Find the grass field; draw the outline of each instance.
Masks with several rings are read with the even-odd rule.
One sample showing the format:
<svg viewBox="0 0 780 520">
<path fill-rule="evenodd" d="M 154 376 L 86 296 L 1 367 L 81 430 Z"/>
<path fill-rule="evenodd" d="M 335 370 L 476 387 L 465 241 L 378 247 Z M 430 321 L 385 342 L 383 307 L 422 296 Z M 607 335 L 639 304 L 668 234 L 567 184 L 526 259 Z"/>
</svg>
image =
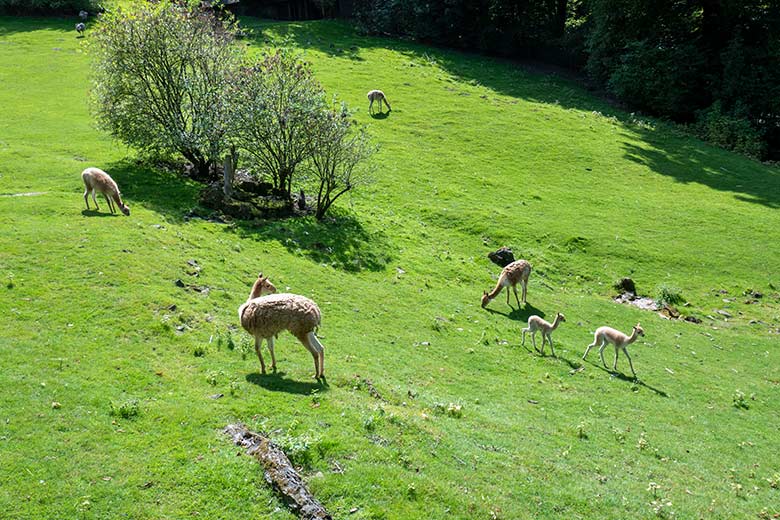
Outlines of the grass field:
<svg viewBox="0 0 780 520">
<path fill-rule="evenodd" d="M 197 201 L 198 186 L 137 159 L 94 127 L 88 107 L 89 59 L 69 20 L 0 18 L 0 416 L 0 516 L 11 519 L 74 518 L 295 518 L 266 486 L 258 466 L 219 432 L 237 419 L 268 433 L 289 452 L 317 496 L 336 518 L 769 518 L 780 513 L 780 171 L 698 142 L 663 124 L 621 112 L 564 79 L 531 73 L 511 63 L 391 40 L 358 36 L 343 22 L 280 24 L 248 20 L 255 48 L 285 41 L 302 49 L 328 92 L 350 103 L 381 145 L 375 183 L 336 204 L 335 220 L 220 224 L 184 217 Z M 322 308 L 327 384 L 313 382 L 311 356 L 287 333 L 277 341 L 279 373 L 264 375 L 235 314 L 260 270 L 280 288 L 314 298 Z M 502 294 L 483 311 L 479 295 L 493 286 L 500 270 L 484 255 L 505 244 L 533 265 L 526 308 L 509 308 Z M 681 293 L 702 324 L 673 321 L 611 302 L 612 284 L 623 275 L 634 277 L 640 292 L 654 296 L 664 288 Z M 627 332 L 639 320 L 648 334 L 629 348 L 640 380 L 634 381 L 622 356 L 616 374 L 601 368 L 596 351 L 580 359 L 597 326 L 608 324 Z M 101 166 L 117 180 L 132 211 L 131 217 L 84 210 L 80 173 L 85 166 Z M 532 312 L 551 318 L 563 311 L 568 319 L 555 333 L 557 359 L 520 345 L 520 330 Z M 369 117 L 365 92 L 383 88 L 394 109 L 388 116 Z M 463 416 L 446 409 L 459 404 Z"/>
</svg>

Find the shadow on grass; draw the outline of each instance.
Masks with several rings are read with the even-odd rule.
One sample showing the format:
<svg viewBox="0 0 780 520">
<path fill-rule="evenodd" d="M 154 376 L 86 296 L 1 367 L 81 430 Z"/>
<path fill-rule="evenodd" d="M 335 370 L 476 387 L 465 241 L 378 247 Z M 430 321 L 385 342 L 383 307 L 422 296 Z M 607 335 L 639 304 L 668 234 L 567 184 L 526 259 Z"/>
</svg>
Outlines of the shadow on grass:
<svg viewBox="0 0 780 520">
<path fill-rule="evenodd" d="M 123 197 L 132 210 L 133 204 L 139 204 L 164 215 L 174 221 L 179 221 L 187 211 L 197 204 L 199 192 L 204 186 L 185 177 L 163 165 L 159 165 L 135 160 L 126 159 L 105 166 L 103 169 L 117 182 Z"/>
<path fill-rule="evenodd" d="M 585 361 L 589 364 L 609 374 L 613 377 L 622 381 L 638 385 L 648 389 L 662 397 L 669 397 L 665 391 L 656 388 L 642 381 L 641 379 L 627 376 L 621 372 L 614 371 L 600 364 L 589 361 Z"/>
<path fill-rule="evenodd" d="M 645 166 L 657 173 L 674 178 L 677 182 L 702 184 L 719 191 L 732 192 L 738 201 L 756 203 L 775 209 L 780 208 L 780 169 L 767 167 L 756 161 L 748 161 L 733 154 L 693 140 L 674 146 L 658 147 L 657 138 L 649 131 L 638 132 L 643 140 L 657 147 L 648 149 L 624 141 L 625 157 L 634 162 Z"/>
<path fill-rule="evenodd" d="M 88 210 L 84 208 L 81 212 L 82 215 L 86 217 L 116 217 L 121 216 L 118 214 L 111 214 L 108 210 L 102 211 L 91 209 Z"/>
<path fill-rule="evenodd" d="M 383 120 L 387 119 L 390 115 L 390 111 L 386 112 L 370 113 L 370 117 L 375 120 Z"/>
<path fill-rule="evenodd" d="M 380 231 L 368 231 L 354 216 L 343 211 L 333 210 L 333 215 L 320 222 L 312 217 L 299 217 L 276 221 L 265 221 L 260 224 L 246 221 L 237 221 L 235 230 L 243 237 L 259 240 L 275 240 L 286 247 L 291 253 L 304 255 L 315 262 L 329 264 L 335 268 L 350 272 L 369 271 L 382 271 L 392 259 L 391 247 L 384 233 Z M 225 231 L 235 231 L 230 228 Z"/>
<path fill-rule="evenodd" d="M 16 33 L 20 33 L 43 30 L 57 32 L 66 35 L 70 34 L 76 39 L 75 24 L 81 21 L 76 15 L 70 18 L 60 17 L 20 16 L 1 15 L 0 18 L 0 38 L 6 37 Z"/>
<path fill-rule="evenodd" d="M 626 136 L 650 144 L 649 149 L 624 142 L 626 157 L 647 167 L 657 174 L 671 177 L 681 182 L 702 184 L 716 190 L 733 193 L 736 200 L 780 208 L 780 169 L 751 161 L 684 135 L 674 135 L 674 129 L 660 122 L 657 130 L 607 100 L 588 92 L 583 79 L 568 71 L 533 62 L 515 61 L 445 48 L 437 48 L 399 39 L 361 35 L 348 22 L 323 20 L 300 23 L 266 22 L 250 18 L 247 23 L 255 28 L 255 42 L 261 45 L 267 42 L 282 44 L 287 40 L 302 49 L 313 49 L 334 58 L 358 59 L 363 51 L 375 49 L 388 49 L 401 54 L 415 67 L 436 67 L 447 73 L 458 82 L 447 88 L 455 95 L 468 85 L 485 87 L 496 93 L 520 100 L 555 105 L 588 113 L 599 112 L 608 117 L 613 116 Z M 397 93 L 390 98 L 397 99 L 401 93 Z"/>
<path fill-rule="evenodd" d="M 531 315 L 536 315 L 544 318 L 545 313 L 531 304 L 526 302 L 526 305 L 520 308 L 516 309 L 510 304 L 510 312 L 505 312 L 488 307 L 484 309 L 493 314 L 497 314 L 505 316 L 514 321 L 526 322 Z"/>
<path fill-rule="evenodd" d="M 327 391 L 329 388 L 327 381 L 324 377 L 317 381 L 300 381 L 291 379 L 284 377 L 286 372 L 277 371 L 266 374 L 262 374 L 255 372 L 250 373 L 246 375 L 246 381 L 259 386 L 267 390 L 272 391 L 303 395 L 310 395 L 315 392 L 320 392 Z"/>
</svg>

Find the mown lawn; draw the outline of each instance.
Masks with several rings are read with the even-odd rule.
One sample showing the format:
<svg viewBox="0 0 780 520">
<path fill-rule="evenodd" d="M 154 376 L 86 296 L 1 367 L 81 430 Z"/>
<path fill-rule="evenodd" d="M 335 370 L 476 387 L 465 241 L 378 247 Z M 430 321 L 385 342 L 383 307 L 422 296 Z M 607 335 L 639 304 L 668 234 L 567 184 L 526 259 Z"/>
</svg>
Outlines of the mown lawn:
<svg viewBox="0 0 780 520">
<path fill-rule="evenodd" d="M 742 518 L 780 514 L 780 171 L 709 146 L 661 124 L 619 111 L 567 80 L 529 72 L 508 62 L 357 34 L 343 22 L 284 24 L 244 20 L 256 32 L 246 43 L 258 48 L 285 42 L 300 47 L 328 91 L 353 106 L 381 145 L 374 184 L 339 202 L 334 219 L 222 224 L 184 217 L 197 202 L 198 186 L 164 169 L 136 161 L 135 152 L 113 142 L 93 125 L 88 105 L 89 57 L 70 20 L 0 18 L 0 316 L 0 515 L 4 518 L 294 518 L 267 488 L 257 465 L 219 432 L 237 419 L 270 434 L 291 454 L 315 493 L 336 518 Z M 277 343 L 279 373 L 264 375 L 235 314 L 260 270 L 280 288 L 312 297 L 322 307 L 327 384 L 313 382 L 311 356 L 287 333 Z M 479 298 L 501 272 L 484 255 L 505 244 L 533 264 L 527 308 L 509 309 L 502 294 L 483 311 Z M 627 332 L 639 320 L 648 335 L 629 348 L 640 380 L 634 382 L 623 357 L 617 375 L 601 368 L 595 350 L 585 363 L 580 359 L 597 326 L 609 324 Z M 679 309 L 704 321 L 697 325 L 614 304 L 612 284 L 623 275 L 633 277 L 641 293 L 655 296 L 662 287 L 677 289 L 690 304 Z M 133 213 L 128 217 L 84 211 L 80 173 L 85 166 L 101 166 L 117 180 Z M 531 312 L 552 319 L 560 310 L 568 319 L 554 334 L 558 358 L 542 357 L 520 344 L 520 331 Z M 388 116 L 370 118 L 364 93 L 383 88 L 394 109 Z M 462 407 L 461 418 L 445 411 L 451 403 Z"/>
</svg>

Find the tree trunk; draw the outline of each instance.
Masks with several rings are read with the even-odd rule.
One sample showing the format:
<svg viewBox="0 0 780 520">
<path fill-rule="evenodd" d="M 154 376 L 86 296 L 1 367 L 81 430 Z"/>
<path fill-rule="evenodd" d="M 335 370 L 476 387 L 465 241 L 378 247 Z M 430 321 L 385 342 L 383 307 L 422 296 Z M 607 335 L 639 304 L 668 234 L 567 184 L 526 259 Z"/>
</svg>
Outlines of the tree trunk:
<svg viewBox="0 0 780 520">
<path fill-rule="evenodd" d="M 285 453 L 268 438 L 262 435 L 249 431 L 243 424 L 227 425 L 224 432 L 232 438 L 235 443 L 247 449 L 247 453 L 257 459 L 264 467 L 265 478 L 283 498 L 290 508 L 304 520 L 332 520 L 331 516 L 318 500 L 311 494 L 301 476 L 296 472 Z"/>
<path fill-rule="evenodd" d="M 231 198 L 233 193 L 234 167 L 234 158 L 233 154 L 228 154 L 225 158 L 223 170 L 223 192 L 226 198 Z"/>
<path fill-rule="evenodd" d="M 556 0 L 555 26 L 555 30 L 554 34 L 558 37 L 562 37 L 565 33 L 566 24 L 567 18 L 567 8 L 568 0 Z"/>
</svg>

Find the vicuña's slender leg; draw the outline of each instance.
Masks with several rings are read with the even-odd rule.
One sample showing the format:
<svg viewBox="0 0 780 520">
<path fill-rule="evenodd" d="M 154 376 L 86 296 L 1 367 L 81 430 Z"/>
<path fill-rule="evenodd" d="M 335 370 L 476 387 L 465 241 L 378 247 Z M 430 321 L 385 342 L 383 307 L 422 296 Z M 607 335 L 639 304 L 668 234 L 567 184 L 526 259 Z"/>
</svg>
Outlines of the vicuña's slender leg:
<svg viewBox="0 0 780 520">
<path fill-rule="evenodd" d="M 518 297 L 517 288 L 516 290 L 516 285 L 512 286 L 512 288 L 518 305 L 518 309 L 520 308 L 521 304 L 520 305 L 520 300 Z"/>
<path fill-rule="evenodd" d="M 272 335 L 267 341 L 269 350 L 271 355 L 272 363 L 271 367 L 274 372 L 277 369 L 276 364 L 274 349 L 274 338 Z"/>
<path fill-rule="evenodd" d="M 624 350 L 625 354 L 628 359 L 631 370 L 634 377 L 636 378 L 636 374 L 633 366 L 632 361 L 629 355 L 627 350 Z"/>
<path fill-rule="evenodd" d="M 558 357 L 555 354 L 554 349 L 553 342 L 551 338 L 551 335 L 548 335 L 548 341 L 550 345 L 551 349 L 551 352 L 554 357 Z"/>
<path fill-rule="evenodd" d="M 536 351 L 538 351 L 537 344 L 536 346 L 535 339 L 535 335 L 536 331 L 535 331 L 531 333 L 533 342 L 533 346 Z"/>
<path fill-rule="evenodd" d="M 310 334 L 301 334 L 303 335 L 297 336 L 299 340 L 310 353 L 312 354 L 314 362 L 315 368 L 315 372 L 313 377 L 316 379 L 319 378 L 320 371 L 319 364 L 319 353 L 317 349 L 313 343 L 310 338 Z"/>
<path fill-rule="evenodd" d="M 89 191 L 87 188 L 84 193 L 84 198 L 86 205 L 88 211 L 90 208 L 88 203 L 88 199 Z"/>
<path fill-rule="evenodd" d="M 317 349 L 319 358 L 319 377 L 324 377 L 324 347 L 313 332 L 310 332 L 308 335 L 313 346 Z"/>
<path fill-rule="evenodd" d="M 99 207 L 96 200 L 96 190 L 93 189 L 92 194 L 92 198 L 95 205 L 96 206 L 96 210 L 99 210 Z"/>
<path fill-rule="evenodd" d="M 255 337 L 255 350 L 259 359 L 261 366 L 261 373 L 264 374 L 266 373 L 266 369 L 263 357 L 261 351 L 262 342 L 262 338 Z"/>
<path fill-rule="evenodd" d="M 597 342 L 597 339 L 594 339 L 594 342 L 588 345 L 584 354 L 582 357 L 583 360 L 585 360 L 588 354 L 592 347 L 596 346 Z"/>
<path fill-rule="evenodd" d="M 618 357 L 620 349 L 616 347 L 615 350 L 615 356 L 613 366 L 613 371 L 617 371 L 617 365 Z"/>
<path fill-rule="evenodd" d="M 522 281 L 522 302 L 524 306 L 526 303 L 527 286 L 527 282 L 526 281 Z"/>
<path fill-rule="evenodd" d="M 522 331 L 522 341 L 521 345 L 524 346 L 524 344 L 526 332 L 530 331 L 530 328 L 523 328 Z"/>
<path fill-rule="evenodd" d="M 603 353 L 605 348 L 607 344 L 606 340 L 602 340 L 602 342 L 600 346 L 599 351 L 600 358 L 602 363 L 605 368 L 608 368 L 604 360 L 604 356 Z"/>
</svg>

